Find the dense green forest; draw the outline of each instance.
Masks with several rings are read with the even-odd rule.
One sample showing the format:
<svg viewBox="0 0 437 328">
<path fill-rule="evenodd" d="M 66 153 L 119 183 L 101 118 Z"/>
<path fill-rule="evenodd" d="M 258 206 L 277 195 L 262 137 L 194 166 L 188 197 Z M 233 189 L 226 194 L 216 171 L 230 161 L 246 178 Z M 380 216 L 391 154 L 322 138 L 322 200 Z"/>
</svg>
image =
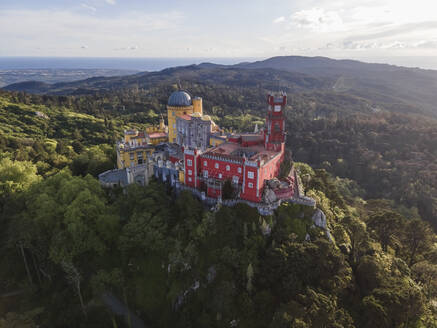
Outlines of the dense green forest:
<svg viewBox="0 0 437 328">
<path fill-rule="evenodd" d="M 131 327 L 139 317 L 147 327 L 437 327 L 437 239 L 431 225 L 436 226 L 436 167 L 437 123 L 432 119 L 409 113 L 400 106 L 399 112 L 384 108 L 376 110 L 365 98 L 326 91 L 304 92 L 289 95 L 287 111 L 287 146 L 293 153 L 294 160 L 311 164 L 297 163 L 307 195 L 315 198 L 320 209 L 325 213 L 332 240 L 311 222 L 314 209 L 293 205 L 283 205 L 271 216 L 260 216 L 257 211 L 243 205 L 211 212 L 189 194 L 182 193 L 177 197 L 169 187 L 153 182 L 147 187 L 132 186 L 125 191 L 102 189 L 96 178 L 97 174 L 114 166 L 114 143 L 128 126 L 143 127 L 157 122 L 160 113 L 164 114 L 167 97 L 177 86 L 162 84 L 145 89 L 138 87 L 88 95 L 64 96 L 40 96 L 17 92 L 0 92 L 0 327 Z M 260 87 L 231 88 L 226 86 L 186 82 L 185 89 L 204 98 L 205 111 L 226 129 L 251 130 L 257 124 L 263 124 L 267 89 Z M 130 308 L 130 316 L 118 315 L 109 304 L 115 298 Z"/>
<path fill-rule="evenodd" d="M 316 168 L 324 168 L 331 174 L 356 181 L 364 191 L 359 195 L 367 199 L 383 198 L 393 201 L 395 206 L 405 214 L 410 213 L 421 216 L 437 229 L 437 120 L 409 112 L 408 105 L 392 104 L 393 108 L 376 110 L 366 99 L 341 93 L 315 91 L 289 95 L 287 110 L 287 145 L 295 160 L 308 163 Z M 39 128 L 20 135 L 27 138 L 39 139 L 47 137 L 62 140 L 61 145 L 72 145 L 82 149 L 83 145 L 105 148 L 105 154 L 110 158 L 109 149 L 121 135 L 123 127 L 156 124 L 160 114 L 167 115 L 165 106 L 168 96 L 178 86 L 163 84 L 146 90 L 136 88 L 92 95 L 68 96 L 41 96 L 22 93 L 7 93 L 4 97 L 12 107 L 15 102 L 22 108 L 27 103 L 29 114 Z M 264 125 L 265 96 L 269 90 L 248 87 L 232 88 L 224 86 L 185 82 L 185 87 L 194 95 L 203 96 L 205 110 L 223 128 L 245 131 L 253 130 L 256 123 L 260 127 Z M 1 143 L 8 145 L 11 138 L 16 141 L 8 151 L 18 152 L 24 147 L 16 147 L 18 134 L 5 131 L 0 137 L 10 139 Z M 32 111 L 38 111 L 38 104 L 53 120 L 36 118 Z M 18 114 L 14 126 L 26 131 L 27 122 Z M 4 115 L 3 121 L 10 125 L 12 113 L 10 109 Z M 82 155 L 82 162 L 99 153 L 91 151 Z M 19 159 L 32 159 L 25 150 L 26 156 L 13 157 Z M 109 161 L 105 167 L 111 168 Z"/>
</svg>

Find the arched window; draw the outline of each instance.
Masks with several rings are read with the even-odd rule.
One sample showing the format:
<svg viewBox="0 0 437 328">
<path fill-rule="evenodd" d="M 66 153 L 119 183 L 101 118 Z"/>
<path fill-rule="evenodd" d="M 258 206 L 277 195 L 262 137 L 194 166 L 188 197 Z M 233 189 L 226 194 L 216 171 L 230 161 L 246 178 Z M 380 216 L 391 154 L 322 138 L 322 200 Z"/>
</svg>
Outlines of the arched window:
<svg viewBox="0 0 437 328">
<path fill-rule="evenodd" d="M 277 132 L 281 131 L 280 130 L 280 126 L 278 122 L 277 121 L 274 125 L 274 130 Z"/>
</svg>

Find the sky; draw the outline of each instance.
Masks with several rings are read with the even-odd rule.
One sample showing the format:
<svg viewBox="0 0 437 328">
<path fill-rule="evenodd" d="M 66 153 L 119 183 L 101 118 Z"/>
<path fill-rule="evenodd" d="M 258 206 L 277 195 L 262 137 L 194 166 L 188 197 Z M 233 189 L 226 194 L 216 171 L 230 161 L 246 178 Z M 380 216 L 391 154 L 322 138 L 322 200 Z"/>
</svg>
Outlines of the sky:
<svg viewBox="0 0 437 328">
<path fill-rule="evenodd" d="M 387 62 L 404 65 L 437 68 L 437 1 L 429 0 L 338 0 L 220 0 L 31 0 L 0 0 L 0 56 L 134 57 L 193 57 L 216 58 L 220 57 L 261 58 L 283 55 L 324 56 L 335 58 L 349 58 L 375 62 Z"/>
</svg>

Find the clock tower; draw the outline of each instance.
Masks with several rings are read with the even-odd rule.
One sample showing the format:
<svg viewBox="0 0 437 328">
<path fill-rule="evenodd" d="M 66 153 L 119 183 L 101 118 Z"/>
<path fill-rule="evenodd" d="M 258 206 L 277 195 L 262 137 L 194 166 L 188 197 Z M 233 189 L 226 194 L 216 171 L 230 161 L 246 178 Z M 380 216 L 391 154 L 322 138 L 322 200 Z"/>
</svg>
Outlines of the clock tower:
<svg viewBox="0 0 437 328">
<path fill-rule="evenodd" d="M 283 114 L 287 100 L 287 95 L 283 92 L 273 95 L 269 94 L 267 98 L 268 107 L 268 111 L 266 119 L 266 127 L 264 131 L 264 138 L 265 148 L 268 150 L 275 151 L 279 152 L 284 150 L 285 136 L 285 119 Z"/>
</svg>

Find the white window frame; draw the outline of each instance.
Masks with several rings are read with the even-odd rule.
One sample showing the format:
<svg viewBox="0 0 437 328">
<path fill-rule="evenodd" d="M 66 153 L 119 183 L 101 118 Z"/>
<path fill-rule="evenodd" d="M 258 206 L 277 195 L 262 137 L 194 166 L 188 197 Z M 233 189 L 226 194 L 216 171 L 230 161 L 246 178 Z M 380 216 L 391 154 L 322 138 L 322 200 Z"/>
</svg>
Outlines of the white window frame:
<svg viewBox="0 0 437 328">
<path fill-rule="evenodd" d="M 207 167 L 207 161 L 206 160 L 203 162 L 205 167 Z"/>
<path fill-rule="evenodd" d="M 238 173 L 242 173 L 242 171 L 241 167 L 238 167 Z"/>
<path fill-rule="evenodd" d="M 191 159 L 187 159 L 187 166 L 192 166 L 192 160 Z"/>
<path fill-rule="evenodd" d="M 218 177 L 220 178 L 218 179 L 222 179 L 222 173 L 219 173 Z"/>
<path fill-rule="evenodd" d="M 252 171 L 248 171 L 247 177 L 250 179 L 254 179 L 254 172 Z"/>
<path fill-rule="evenodd" d="M 203 173 L 204 178 L 208 178 L 208 171 L 206 170 L 204 170 Z"/>
<path fill-rule="evenodd" d="M 226 165 L 226 171 L 230 171 L 230 165 Z"/>
<path fill-rule="evenodd" d="M 188 170 L 188 175 L 192 175 L 192 170 Z"/>
<path fill-rule="evenodd" d="M 219 163 L 215 163 L 215 168 L 218 169 L 219 169 Z"/>
<path fill-rule="evenodd" d="M 253 183 L 249 182 L 248 184 L 248 188 L 253 188 Z"/>
<path fill-rule="evenodd" d="M 189 182 L 192 182 L 192 178 L 190 176 L 188 179 Z"/>
</svg>

